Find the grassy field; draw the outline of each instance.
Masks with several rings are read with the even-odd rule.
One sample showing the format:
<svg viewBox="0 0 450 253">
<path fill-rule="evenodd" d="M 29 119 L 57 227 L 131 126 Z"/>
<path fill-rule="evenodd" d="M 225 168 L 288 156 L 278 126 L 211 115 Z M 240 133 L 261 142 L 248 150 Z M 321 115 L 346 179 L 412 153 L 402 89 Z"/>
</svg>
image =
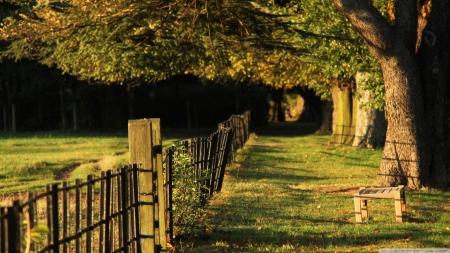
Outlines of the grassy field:
<svg viewBox="0 0 450 253">
<path fill-rule="evenodd" d="M 407 191 L 407 217 L 404 223 L 396 223 L 393 200 L 376 200 L 369 203 L 369 220 L 360 225 L 355 225 L 354 209 L 352 195 L 362 186 L 371 186 L 375 179 L 381 156 L 381 150 L 365 149 L 358 150 L 348 147 L 335 147 L 327 145 L 330 137 L 312 135 L 312 129 L 293 123 L 283 123 L 256 130 L 244 149 L 239 151 L 235 162 L 228 168 L 222 192 L 215 194 L 200 222 L 204 227 L 204 234 L 193 241 L 177 241 L 177 252 L 196 252 L 200 253 L 221 252 L 377 252 L 381 248 L 437 248 L 450 247 L 450 194 L 434 191 Z M 12 193 L 40 190 L 45 185 L 59 179 L 86 178 L 86 174 L 96 174 L 100 171 L 124 165 L 128 160 L 128 142 L 126 133 L 108 134 L 56 132 L 30 134 L 0 135 L 0 199 Z M 203 129 L 196 131 L 182 131 L 178 129 L 163 129 L 163 146 L 166 147 L 177 141 L 200 136 L 208 136 L 216 129 Z"/>
<path fill-rule="evenodd" d="M 393 200 L 376 200 L 368 202 L 370 220 L 359 225 L 355 225 L 354 207 L 352 194 L 358 191 L 359 187 L 371 187 L 374 181 L 381 156 L 381 150 L 365 149 L 358 150 L 348 147 L 334 147 L 327 144 L 331 136 L 321 136 L 311 135 L 312 131 L 295 124 L 273 124 L 270 128 L 257 130 L 244 149 L 239 152 L 235 163 L 228 168 L 222 192 L 215 195 L 208 206 L 202 220 L 206 235 L 193 242 L 179 242 L 178 249 L 182 252 L 338 252 L 378 252 L 380 248 L 437 248 L 450 247 L 450 194 L 434 191 L 407 191 L 407 217 L 405 223 L 396 223 Z"/>
<path fill-rule="evenodd" d="M 127 164 L 129 158 L 127 133 L 94 133 L 72 132 L 44 132 L 42 133 L 26 133 L 12 134 L 6 133 L 0 134 L 0 195 L 7 195 L 13 193 L 22 193 L 30 191 L 38 191 L 44 189 L 45 185 L 56 181 L 80 178 L 85 179 L 88 174 L 98 175 L 99 171 L 121 167 Z M 184 130 L 176 129 L 163 129 L 162 133 L 163 139 L 163 146 L 166 147 L 177 141 L 199 136 L 209 136 L 215 129 Z"/>
</svg>

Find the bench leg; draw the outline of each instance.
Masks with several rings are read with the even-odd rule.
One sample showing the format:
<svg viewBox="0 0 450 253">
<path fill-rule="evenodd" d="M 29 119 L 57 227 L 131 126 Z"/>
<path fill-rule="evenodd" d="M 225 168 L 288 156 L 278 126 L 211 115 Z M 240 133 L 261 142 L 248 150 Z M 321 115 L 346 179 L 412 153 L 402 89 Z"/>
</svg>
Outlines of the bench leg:
<svg viewBox="0 0 450 253">
<path fill-rule="evenodd" d="M 405 194 L 404 192 L 401 196 L 402 212 L 402 216 L 405 217 L 406 217 L 406 201 Z"/>
<path fill-rule="evenodd" d="M 400 191 L 396 191 L 394 196 L 395 204 L 396 221 L 399 222 L 403 222 L 403 214 L 404 198 L 402 198 Z M 404 207 L 406 208 L 406 206 Z M 406 209 L 404 210 L 406 211 Z"/>
<path fill-rule="evenodd" d="M 362 219 L 366 219 L 370 218 L 368 216 L 368 211 L 367 200 L 361 200 L 361 211 Z"/>
<path fill-rule="evenodd" d="M 362 223 L 362 218 L 361 205 L 361 201 L 359 197 L 355 196 L 354 198 L 355 214 L 356 223 Z"/>
</svg>

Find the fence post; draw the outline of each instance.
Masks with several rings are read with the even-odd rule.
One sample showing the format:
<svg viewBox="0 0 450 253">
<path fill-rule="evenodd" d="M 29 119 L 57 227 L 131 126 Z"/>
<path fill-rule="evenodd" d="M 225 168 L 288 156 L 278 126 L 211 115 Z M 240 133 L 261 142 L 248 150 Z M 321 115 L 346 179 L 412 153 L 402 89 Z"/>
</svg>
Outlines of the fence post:
<svg viewBox="0 0 450 253">
<path fill-rule="evenodd" d="M 153 160 L 153 170 L 156 175 L 156 195 L 157 199 L 155 207 L 156 208 L 155 213 L 157 213 L 158 226 L 158 230 L 159 244 L 161 248 L 161 252 L 168 252 L 167 246 L 166 227 L 165 215 L 166 207 L 165 209 L 164 186 L 164 182 L 162 150 L 162 141 L 160 123 L 160 119 L 154 118 L 149 120 L 152 122 L 152 134 L 153 154 L 152 152 Z"/>
<path fill-rule="evenodd" d="M 142 119 L 140 120 L 129 120 L 128 125 L 129 151 L 129 160 L 130 164 L 136 164 L 140 165 L 139 182 L 139 202 L 141 206 L 139 209 L 140 211 L 140 231 L 138 237 L 140 239 L 142 252 L 151 253 L 155 252 L 155 226 L 154 221 L 155 217 L 154 208 L 154 191 L 152 155 L 153 150 L 152 143 L 152 122 L 148 119 Z"/>
</svg>

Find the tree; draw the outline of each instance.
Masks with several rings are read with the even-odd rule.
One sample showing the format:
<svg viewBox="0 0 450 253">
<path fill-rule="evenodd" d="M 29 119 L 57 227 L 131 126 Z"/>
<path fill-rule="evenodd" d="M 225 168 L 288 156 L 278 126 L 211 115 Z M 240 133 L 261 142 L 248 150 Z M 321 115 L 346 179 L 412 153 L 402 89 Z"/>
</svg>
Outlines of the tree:
<svg viewBox="0 0 450 253">
<path fill-rule="evenodd" d="M 386 94 L 385 99 L 385 107 L 388 123 L 386 141 L 380 166 L 377 181 L 381 185 L 391 185 L 406 184 L 412 188 L 420 188 L 426 186 L 446 189 L 448 173 L 446 167 L 448 152 L 448 125 L 445 109 L 445 102 L 448 98 L 446 87 L 448 80 L 446 73 L 448 69 L 449 59 L 448 55 L 450 42 L 448 33 L 445 29 L 450 25 L 450 20 L 444 18 L 450 14 L 450 2 L 445 0 L 433 0 L 433 6 L 429 10 L 430 2 L 420 2 L 405 0 L 395 0 L 394 8 L 391 9 L 395 20 L 391 21 L 382 15 L 379 10 L 368 1 L 348 0 L 330 0 L 346 16 L 381 66 Z M 428 21 L 426 28 L 420 25 Z M 416 44 L 420 46 L 416 54 Z"/>
</svg>

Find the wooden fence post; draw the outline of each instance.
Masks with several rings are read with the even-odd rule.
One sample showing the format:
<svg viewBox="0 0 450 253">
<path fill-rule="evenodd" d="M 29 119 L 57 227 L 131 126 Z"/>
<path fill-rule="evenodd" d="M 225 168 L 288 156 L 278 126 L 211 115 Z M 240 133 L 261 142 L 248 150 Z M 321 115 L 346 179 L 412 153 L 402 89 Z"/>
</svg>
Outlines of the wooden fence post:
<svg viewBox="0 0 450 253">
<path fill-rule="evenodd" d="M 155 217 L 154 208 L 154 194 L 153 169 L 152 154 L 153 150 L 152 143 L 152 122 L 148 119 L 142 119 L 140 120 L 129 120 L 128 127 L 129 149 L 129 160 L 130 164 L 138 164 L 140 168 L 139 179 L 139 201 L 141 205 L 140 210 L 140 221 L 141 221 L 138 239 L 140 239 L 142 252 L 151 253 L 156 252 L 155 233 L 155 226 L 154 221 Z"/>
<path fill-rule="evenodd" d="M 162 160 L 162 140 L 160 124 L 160 119 L 152 118 L 154 119 L 150 119 L 152 128 L 152 134 L 153 154 L 152 152 L 153 160 L 153 170 L 156 175 L 156 196 L 158 199 L 155 206 L 155 214 L 157 212 L 159 245 L 161 246 L 161 252 L 168 252 L 167 246 L 166 227 L 165 215 L 166 207 L 165 209 L 164 186 L 164 178 Z"/>
</svg>

